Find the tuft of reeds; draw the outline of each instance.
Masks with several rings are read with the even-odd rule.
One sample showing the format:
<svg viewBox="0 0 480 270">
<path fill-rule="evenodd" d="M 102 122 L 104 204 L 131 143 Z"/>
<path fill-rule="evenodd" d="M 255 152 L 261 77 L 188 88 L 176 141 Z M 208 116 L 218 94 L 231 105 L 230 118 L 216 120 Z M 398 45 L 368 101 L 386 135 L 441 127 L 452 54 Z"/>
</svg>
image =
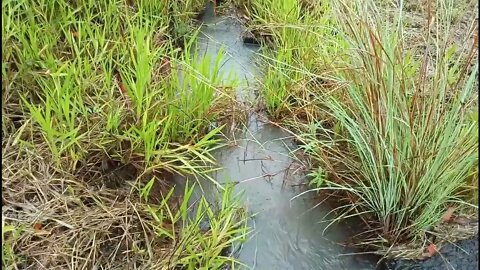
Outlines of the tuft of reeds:
<svg viewBox="0 0 480 270">
<path fill-rule="evenodd" d="M 477 55 L 478 38 L 473 36 L 474 21 L 465 21 L 469 28 L 459 34 L 458 21 L 467 4 L 454 5 L 452 1 L 427 1 L 429 5 L 420 7 L 413 1 L 400 1 L 394 5 L 383 1 L 360 1 L 346 2 L 322 1 L 309 5 L 302 1 L 286 1 L 277 6 L 267 0 L 242 1 L 252 29 L 264 42 L 266 74 L 262 91 L 266 109 L 271 119 L 278 121 L 296 134 L 312 164 L 311 179 L 312 189 L 340 193 L 340 215 L 333 221 L 359 215 L 369 227 L 368 232 L 360 236 L 360 245 L 379 250 L 382 254 L 395 255 L 390 247 L 406 245 L 422 249 L 427 236 L 439 224 L 448 208 L 456 206 L 458 216 L 478 207 L 477 189 L 478 161 L 478 121 L 475 102 L 478 70 Z M 412 27 L 418 20 L 423 27 Z"/>
<path fill-rule="evenodd" d="M 460 55 L 466 64 L 460 66 L 461 60 L 453 57 L 457 48 L 447 43 L 448 29 L 451 6 L 438 4 L 436 25 L 443 25 L 437 28 L 435 40 L 436 49 L 434 55 L 425 55 L 423 59 L 413 58 L 414 52 L 404 49 L 402 41 L 402 6 L 398 10 L 396 21 L 391 24 L 379 20 L 374 3 L 361 1 L 338 7 L 342 32 L 349 45 L 348 58 L 344 64 L 348 67 L 337 71 L 338 80 L 345 85 L 323 101 L 325 111 L 334 121 L 334 129 L 318 125 L 305 137 L 308 152 L 319 161 L 319 169 L 312 173 L 314 183 L 318 186 L 315 190 L 323 189 L 341 191 L 346 197 L 342 217 L 361 216 L 371 228 L 370 238 L 361 243 L 388 252 L 388 248 L 406 242 L 423 243 L 427 234 L 440 222 L 448 207 L 452 205 L 478 208 L 467 201 L 459 192 L 463 190 L 478 169 L 478 121 L 469 118 L 476 105 L 474 101 L 478 66 L 473 57 L 477 47 L 462 48 L 465 53 Z"/>
<path fill-rule="evenodd" d="M 280 121 L 291 118 L 309 121 L 319 116 L 315 108 L 319 106 L 317 95 L 319 94 L 318 88 L 322 87 L 325 93 L 330 92 L 332 87 L 323 82 L 334 81 L 331 72 L 332 64 L 337 58 L 341 58 L 345 46 L 342 40 L 335 36 L 336 20 L 332 11 L 332 6 L 327 0 L 317 4 L 298 0 L 285 1 L 278 5 L 269 0 L 258 0 L 256 1 L 247 1 L 243 4 L 249 19 L 249 26 L 252 32 L 257 33 L 259 39 L 264 40 L 263 55 L 264 63 L 266 67 L 266 73 L 261 92 L 267 112 L 271 118 Z"/>
</svg>

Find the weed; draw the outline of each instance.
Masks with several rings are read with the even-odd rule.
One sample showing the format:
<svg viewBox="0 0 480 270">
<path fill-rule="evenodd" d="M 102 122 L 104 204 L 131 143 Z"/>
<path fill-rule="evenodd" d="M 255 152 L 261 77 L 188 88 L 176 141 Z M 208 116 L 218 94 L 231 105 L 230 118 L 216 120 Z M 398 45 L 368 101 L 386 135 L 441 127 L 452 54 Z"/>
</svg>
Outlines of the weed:
<svg viewBox="0 0 480 270">
<path fill-rule="evenodd" d="M 177 209 L 172 193 L 165 192 L 172 180 L 158 175 L 165 172 L 197 177 L 216 169 L 211 152 L 222 145 L 217 136 L 223 126 L 214 123 L 222 113 L 219 108 L 230 102 L 228 90 L 234 78 L 225 78 L 220 71 L 223 54 L 201 57 L 195 47 L 197 32 L 193 28 L 192 19 L 206 1 L 133 1 L 113 0 L 100 3 L 91 0 L 65 1 L 2 1 L 2 96 L 3 144 L 2 160 L 4 179 L 2 183 L 7 207 L 1 212 L 8 218 L 3 229 L 10 230 L 24 226 L 28 228 L 20 236 L 4 238 L 4 267 L 25 267 L 35 265 L 50 268 L 58 267 L 72 269 L 101 267 L 134 268 L 140 265 L 166 269 L 171 265 L 192 265 L 214 269 L 234 260 L 228 256 L 217 256 L 219 251 L 243 234 L 243 213 L 235 199 L 223 198 L 231 204 L 216 211 L 202 199 L 202 215 L 213 224 L 210 232 L 195 230 L 196 223 L 179 218 L 187 209 Z M 151 209 L 165 213 L 165 220 L 152 215 Z M 171 224 L 179 222 L 173 231 L 163 221 L 168 219 Z M 189 239 L 184 238 L 186 230 L 196 231 Z M 181 33 L 171 26 L 185 26 Z M 172 247 L 180 243 L 184 246 L 180 251 Z M 182 49 L 177 47 L 180 38 L 184 40 Z M 193 258 L 193 250 L 198 251 L 197 257 Z M 20 212 L 20 217 L 13 216 L 15 211 Z"/>
<path fill-rule="evenodd" d="M 21 258 L 15 254 L 14 250 L 15 246 L 15 242 L 21 237 L 22 232 L 21 228 L 10 225 L 5 225 L 5 221 L 2 221 L 2 266 L 8 269 L 16 269 L 18 264 L 22 263 Z"/>
<path fill-rule="evenodd" d="M 241 1 L 246 11 L 252 31 L 264 39 L 266 74 L 262 91 L 266 109 L 270 116 L 298 134 L 304 150 L 312 160 L 311 182 L 314 191 L 323 189 L 342 193 L 347 203 L 339 207 L 344 212 L 337 219 L 356 215 L 362 217 L 371 228 L 372 238 L 364 237 L 362 244 L 387 253 L 392 251 L 385 247 L 405 242 L 414 243 L 420 247 L 427 231 L 437 224 L 449 204 L 463 205 L 471 210 L 476 188 L 472 176 L 477 174 L 477 123 L 467 118 L 473 112 L 478 64 L 473 60 L 477 54 L 476 45 L 477 39 L 473 35 L 474 22 L 465 22 L 470 28 L 463 31 L 464 40 L 458 41 L 458 33 L 452 34 L 452 21 L 460 19 L 461 9 L 454 6 L 452 1 L 428 1 L 428 7 L 423 8 L 410 1 L 400 1 L 393 8 L 384 1 L 361 1 L 347 2 L 321 1 L 310 6 L 294 0 L 277 5 L 268 0 Z M 420 22 L 427 20 L 428 24 L 413 31 L 412 20 L 419 21 L 406 8 L 424 12 Z"/>
<path fill-rule="evenodd" d="M 322 166 L 328 170 L 329 179 L 324 179 L 317 173 L 313 173 L 319 180 L 330 185 L 324 189 L 343 190 L 352 200 L 347 214 L 364 215 L 380 237 L 375 245 L 386 241 L 390 246 L 406 240 L 415 242 L 424 238 L 426 232 L 441 219 L 447 204 L 452 203 L 473 206 L 460 198 L 458 192 L 467 182 L 478 161 L 476 130 L 478 126 L 467 118 L 474 97 L 475 79 L 478 73 L 478 65 L 474 64 L 469 73 L 460 73 L 449 67 L 455 47 L 448 47 L 442 39 L 437 39 L 438 52 L 432 63 L 434 74 L 428 75 L 424 68 L 430 57 L 418 61 L 408 56 L 411 52 L 403 50 L 401 39 L 402 29 L 400 9 L 397 23 L 391 25 L 378 22 L 373 6 L 357 3 L 351 7 L 343 6 L 344 10 L 339 17 L 343 19 L 345 36 L 349 41 L 351 48 L 348 61 L 351 68 L 341 70 L 337 73 L 346 86 L 340 89 L 343 99 L 331 95 L 324 100 L 326 111 L 341 128 L 335 131 L 320 126 L 320 134 L 327 134 L 323 140 L 311 135 L 308 140 L 310 147 L 317 142 L 319 151 L 310 153 L 318 157 Z M 446 15 L 439 19 L 441 24 Z"/>
</svg>

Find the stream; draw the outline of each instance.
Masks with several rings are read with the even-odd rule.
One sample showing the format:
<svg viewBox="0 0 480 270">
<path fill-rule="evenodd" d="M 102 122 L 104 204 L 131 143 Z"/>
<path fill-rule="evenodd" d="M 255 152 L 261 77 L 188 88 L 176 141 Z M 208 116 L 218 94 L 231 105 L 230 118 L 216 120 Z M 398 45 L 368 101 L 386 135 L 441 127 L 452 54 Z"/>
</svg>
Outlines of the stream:
<svg viewBox="0 0 480 270">
<path fill-rule="evenodd" d="M 251 111 L 245 131 L 234 133 L 234 146 L 224 147 L 215 152 L 215 158 L 223 169 L 212 174 L 213 178 L 220 183 L 227 181 L 236 181 L 235 191 L 243 194 L 243 203 L 253 216 L 249 224 L 252 231 L 248 239 L 235 254 L 240 261 L 252 269 L 262 270 L 277 269 L 376 269 L 376 260 L 369 256 L 352 255 L 353 251 L 336 244 L 348 240 L 348 228 L 334 223 L 324 234 L 323 231 L 329 222 L 321 223 L 322 219 L 332 208 L 322 204 L 317 206 L 307 194 L 291 200 L 301 192 L 301 184 L 305 182 L 305 176 L 301 164 L 290 156 L 291 151 L 297 147 L 288 134 L 278 127 L 262 122 L 257 113 Z M 242 33 L 246 30 L 236 18 L 224 16 L 216 17 L 210 4 L 203 15 L 203 23 L 197 45 L 200 52 L 215 55 L 223 45 L 226 55 L 222 68 L 224 75 L 233 72 L 242 84 L 237 91 L 237 99 L 251 100 L 256 98 L 254 92 L 256 82 L 261 76 L 261 68 L 256 65 L 256 59 L 260 59 L 259 46 L 243 44 Z M 215 196 L 216 190 L 213 184 L 205 188 L 202 183 L 206 198 Z"/>
</svg>

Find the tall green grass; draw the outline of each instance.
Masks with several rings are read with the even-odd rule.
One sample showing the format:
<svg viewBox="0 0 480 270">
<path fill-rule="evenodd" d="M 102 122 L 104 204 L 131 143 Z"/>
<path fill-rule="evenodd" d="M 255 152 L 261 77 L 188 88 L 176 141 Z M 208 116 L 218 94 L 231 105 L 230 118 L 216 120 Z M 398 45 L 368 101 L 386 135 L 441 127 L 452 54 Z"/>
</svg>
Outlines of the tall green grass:
<svg viewBox="0 0 480 270">
<path fill-rule="evenodd" d="M 427 36 L 435 46 L 433 55 L 425 55 L 421 58 L 414 57 L 415 51 L 405 51 L 402 42 L 402 20 L 404 11 L 400 5 L 395 23 L 388 23 L 379 18 L 373 2 L 357 1 L 347 5 L 340 4 L 337 8 L 342 34 L 349 44 L 347 68 L 337 69 L 336 76 L 345 86 L 337 90 L 338 94 L 330 96 L 324 100 L 325 112 L 334 119 L 336 129 L 328 129 L 320 125 L 305 135 L 308 153 L 317 159 L 320 169 L 312 173 L 315 183 L 320 186 L 317 190 L 323 189 L 343 191 L 350 200 L 344 208 L 344 216 L 360 215 L 368 221 L 375 233 L 371 244 L 390 245 L 405 241 L 423 240 L 427 232 L 439 221 L 450 204 L 478 208 L 468 203 L 460 193 L 477 170 L 478 158 L 478 121 L 469 119 L 474 102 L 478 66 L 473 57 L 474 47 L 458 48 L 449 44 L 448 38 L 452 1 L 438 3 L 435 36 Z M 463 50 L 462 59 L 453 58 L 457 49 Z M 427 66 L 431 67 L 431 73 L 427 72 Z M 321 140 L 317 134 L 323 134 Z"/>
<path fill-rule="evenodd" d="M 77 9 L 62 2 L 58 6 L 50 4 L 35 4 L 25 1 L 17 5 L 4 3 L 5 10 L 9 10 L 11 20 L 7 26 L 18 30 L 5 43 L 11 42 L 16 58 L 14 63 L 19 69 L 17 82 L 21 103 L 33 118 L 32 129 L 41 133 L 58 165 L 62 158 L 71 161 L 73 167 L 88 152 L 94 149 L 100 149 L 114 156 L 125 158 L 125 151 L 119 148 L 121 144 L 130 143 L 134 156 L 142 157 L 149 164 L 160 149 L 170 148 L 172 143 L 195 143 L 205 134 L 218 113 L 214 111 L 215 103 L 223 98 L 219 68 L 222 56 L 215 56 L 214 68 L 210 68 L 211 55 L 199 60 L 198 53 L 193 54 L 196 35 L 187 40 L 185 50 L 179 53 L 167 37 L 168 17 L 153 16 L 151 12 L 159 12 L 167 7 L 160 3 L 156 6 L 139 1 L 136 11 L 125 5 L 117 5 L 112 1 L 96 7 L 92 2 L 77 3 L 81 8 Z M 169 75 L 158 71 L 170 59 L 175 59 L 167 66 Z M 25 17 L 29 23 L 30 27 L 24 25 Z M 33 9 L 41 11 L 34 15 Z M 101 19 L 98 12 L 103 12 Z M 75 18 L 80 14 L 82 19 Z M 29 83 L 27 88 L 21 87 Z"/>
<path fill-rule="evenodd" d="M 474 209 L 479 202 L 475 197 L 478 156 L 476 150 L 478 146 L 478 120 L 473 112 L 478 65 L 474 60 L 476 45 L 471 46 L 472 33 L 465 33 L 465 43 L 452 43 L 452 21 L 459 18 L 460 10 L 452 1 L 429 1 L 431 13 L 426 15 L 432 24 L 425 24 L 423 47 L 403 43 L 408 35 L 406 2 L 411 7 L 418 4 L 406 0 L 397 3 L 394 18 L 387 18 L 384 1 L 361 1 L 347 2 L 321 1 L 307 6 L 304 1 L 285 1 L 278 5 L 268 0 L 241 1 L 250 19 L 250 28 L 266 40 L 264 50 L 267 68 L 262 92 L 267 113 L 300 135 L 304 150 L 313 160 L 311 182 L 317 191 L 323 189 L 341 192 L 344 197 L 341 217 L 360 216 L 368 221 L 373 237 L 363 242 L 378 248 L 402 242 L 423 239 L 426 232 L 439 222 L 447 207 L 453 205 Z"/>
<path fill-rule="evenodd" d="M 221 100 L 231 96 L 235 78 L 231 76 L 228 76 L 219 70 L 224 59 L 225 53 L 222 48 L 216 55 L 208 55 L 202 56 L 198 51 L 193 39 L 186 43 L 185 51 L 179 56 L 179 62 L 173 63 L 175 67 L 172 76 L 170 91 L 166 93 L 168 100 L 168 110 L 175 114 L 174 120 L 177 126 L 172 126 L 170 133 L 173 138 L 190 138 L 195 137 L 195 134 L 204 133 L 205 129 L 217 118 L 220 112 L 212 108 L 212 104 L 216 104 Z"/>
<path fill-rule="evenodd" d="M 312 99 L 311 91 L 316 91 L 318 86 L 317 81 L 321 81 L 329 77 L 331 65 L 335 58 L 340 56 L 345 46 L 341 40 L 334 37 L 336 23 L 330 2 L 325 0 L 318 4 L 306 4 L 302 1 L 293 0 L 285 1 L 280 4 L 270 0 L 254 0 L 243 3 L 250 18 L 249 26 L 253 32 L 258 34 L 267 46 L 262 47 L 266 66 L 266 74 L 261 93 L 264 100 L 267 111 L 272 118 L 281 119 L 291 116 L 301 118 L 310 117 L 316 113 L 311 109 L 313 104 L 317 105 L 317 100 Z"/>
</svg>

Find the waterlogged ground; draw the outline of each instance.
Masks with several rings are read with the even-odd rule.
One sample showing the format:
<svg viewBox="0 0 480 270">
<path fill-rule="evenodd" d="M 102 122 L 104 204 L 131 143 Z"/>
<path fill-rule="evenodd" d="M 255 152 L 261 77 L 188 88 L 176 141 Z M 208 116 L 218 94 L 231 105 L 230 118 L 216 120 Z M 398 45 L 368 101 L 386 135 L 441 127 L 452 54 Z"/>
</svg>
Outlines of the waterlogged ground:
<svg viewBox="0 0 480 270">
<path fill-rule="evenodd" d="M 215 155 L 219 164 L 225 169 L 212 174 L 213 178 L 221 183 L 235 182 L 237 193 L 243 193 L 244 204 L 252 215 L 250 226 L 252 230 L 247 242 L 231 250 L 246 266 L 257 269 L 376 269 L 375 259 L 349 254 L 355 251 L 344 249 L 339 243 L 347 240 L 348 229 L 334 225 L 322 234 L 329 222 L 322 222 L 322 218 L 331 210 L 325 206 L 314 207 L 314 203 L 306 195 L 292 200 L 300 191 L 300 184 L 304 182 L 301 164 L 288 155 L 296 147 L 287 134 L 277 127 L 263 123 L 262 116 L 252 112 L 249 116 L 248 124 L 243 132 L 238 132 L 231 136 L 232 145 L 221 149 Z M 235 18 L 223 16 L 216 17 L 209 6 L 203 17 L 203 25 L 198 43 L 200 51 L 214 55 L 224 46 L 227 56 L 221 68 L 225 75 L 233 74 L 238 78 L 240 85 L 237 92 L 237 99 L 252 100 L 256 81 L 261 75 L 261 70 L 256 64 L 261 57 L 258 53 L 258 47 L 243 44 L 242 39 L 243 27 Z M 214 197 L 216 193 L 215 185 L 202 186 L 208 197 Z"/>
</svg>

